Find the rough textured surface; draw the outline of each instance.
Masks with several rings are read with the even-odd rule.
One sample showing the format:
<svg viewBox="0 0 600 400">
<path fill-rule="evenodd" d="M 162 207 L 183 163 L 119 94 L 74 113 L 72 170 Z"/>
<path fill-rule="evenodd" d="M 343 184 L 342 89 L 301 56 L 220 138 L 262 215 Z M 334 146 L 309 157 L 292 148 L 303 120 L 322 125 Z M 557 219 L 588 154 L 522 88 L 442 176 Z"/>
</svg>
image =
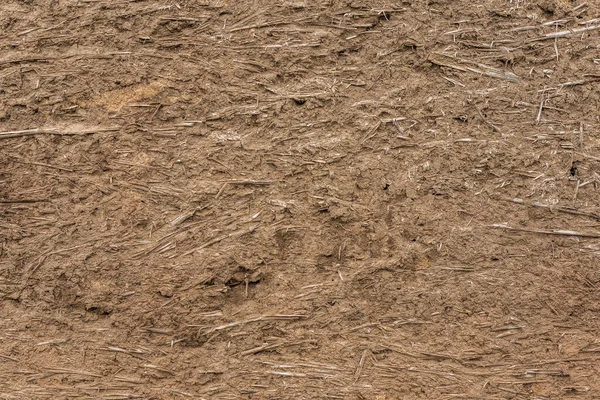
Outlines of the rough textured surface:
<svg viewBox="0 0 600 400">
<path fill-rule="evenodd" d="M 99 398 L 311 399 L 598 398 L 600 394 L 599 210 L 598 203 L 600 36 L 593 19 L 600 17 L 600 1 L 388 1 L 200 1 L 4 0 L 0 6 L 0 283 L 0 399 Z"/>
</svg>

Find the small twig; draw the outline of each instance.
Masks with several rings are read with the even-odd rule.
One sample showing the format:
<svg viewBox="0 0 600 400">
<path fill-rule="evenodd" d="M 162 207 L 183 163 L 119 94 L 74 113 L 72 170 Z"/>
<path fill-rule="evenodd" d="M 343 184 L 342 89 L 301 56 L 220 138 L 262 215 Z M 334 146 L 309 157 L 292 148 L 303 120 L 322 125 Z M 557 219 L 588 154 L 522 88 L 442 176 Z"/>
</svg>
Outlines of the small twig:
<svg viewBox="0 0 600 400">
<path fill-rule="evenodd" d="M 539 124 L 541 120 L 542 112 L 542 111 L 544 107 L 545 96 L 545 92 L 542 92 L 541 95 L 540 105 L 536 119 L 536 123 Z"/>
<path fill-rule="evenodd" d="M 559 57 L 558 42 L 558 37 L 555 37 L 554 42 L 554 46 L 556 57 L 556 61 L 559 61 Z M 558 31 L 558 22 L 555 26 L 555 31 Z"/>
<path fill-rule="evenodd" d="M 493 132 L 501 132 L 500 128 L 493 124 L 488 121 L 487 120 L 484 116 L 482 112 L 479 108 L 480 107 L 475 106 L 476 109 L 480 117 L 487 126 L 492 129 Z"/>
<path fill-rule="evenodd" d="M 62 368 L 53 368 L 51 369 L 47 369 L 47 372 L 54 374 L 59 374 L 78 375 L 87 376 L 101 378 L 103 377 L 103 375 L 91 373 L 86 371 L 71 370 Z"/>
<path fill-rule="evenodd" d="M 121 127 L 110 127 L 106 128 L 98 127 L 100 128 L 95 128 L 80 130 L 61 129 L 57 128 L 40 128 L 28 130 L 14 131 L 0 132 L 0 139 L 14 138 L 17 137 L 30 136 L 40 134 L 67 135 L 85 135 L 104 132 L 110 132 L 117 131 L 121 129 Z"/>
<path fill-rule="evenodd" d="M 162 104 L 159 104 L 156 108 L 154 112 L 153 113 L 150 118 L 150 122 L 152 122 L 154 118 L 162 106 Z"/>
<path fill-rule="evenodd" d="M 201 20 L 199 19 L 187 17 L 160 17 L 159 19 L 164 21 L 189 22 L 200 22 Z"/>
<path fill-rule="evenodd" d="M 175 372 L 172 371 L 165 368 L 160 367 L 152 364 L 143 364 L 142 367 L 156 370 L 161 372 L 166 373 L 170 375 L 175 375 Z"/>
<path fill-rule="evenodd" d="M 464 87 L 465 87 L 465 85 L 457 80 L 453 79 L 443 76 L 444 79 L 452 83 L 457 86 Z"/>
<path fill-rule="evenodd" d="M 193 209 L 184 212 L 172 220 L 171 223 L 172 226 L 176 226 L 182 223 L 188 219 L 193 217 L 196 213 L 201 211 L 209 207 L 209 205 L 206 205 L 202 207 L 197 207 Z"/>
<path fill-rule="evenodd" d="M 229 329 L 234 327 L 244 325 L 255 322 L 264 321 L 282 320 L 291 321 L 304 318 L 306 317 L 306 315 L 300 314 L 276 314 L 272 315 L 265 315 L 256 317 L 241 321 L 237 321 L 209 329 L 203 333 L 208 334 Z M 204 327 L 204 325 L 186 325 L 189 327 Z"/>
<path fill-rule="evenodd" d="M 28 136 L 45 133 L 56 133 L 52 130 L 38 129 L 30 129 L 32 130 L 10 131 L 4 132 L 0 132 L 0 139 L 5 138 L 12 138 L 17 137 Z"/>
<path fill-rule="evenodd" d="M 33 165 L 45 167 L 53 169 L 55 169 L 67 172 L 74 172 L 74 170 L 72 169 L 56 166 L 49 164 L 37 162 L 28 162 L 19 160 L 15 160 L 18 162 L 22 164 Z"/>
<path fill-rule="evenodd" d="M 158 334 L 162 334 L 169 335 L 173 334 L 173 331 L 169 329 L 165 329 L 149 327 L 143 327 L 142 330 L 152 333 Z"/>
<path fill-rule="evenodd" d="M 69 340 L 65 339 L 54 339 L 52 340 L 44 341 L 36 344 L 36 346 L 51 345 L 53 345 L 65 343 Z"/>
<path fill-rule="evenodd" d="M 293 346 L 301 345 L 307 343 L 315 345 L 316 341 L 312 339 L 307 339 L 309 340 L 304 340 L 296 342 L 281 342 L 270 344 L 266 343 L 260 346 L 244 351 L 239 354 L 242 356 L 249 355 L 271 350 L 279 347 L 286 346 L 286 347 Z"/>
<path fill-rule="evenodd" d="M 499 200 L 505 201 L 528 206 L 532 207 L 543 208 L 547 209 L 551 211 L 556 211 L 570 214 L 574 215 L 578 215 L 592 218 L 600 220 L 600 214 L 593 213 L 581 211 L 577 209 L 558 206 L 554 206 L 548 205 L 538 202 L 532 202 L 528 203 L 523 200 L 519 198 L 508 199 L 504 198 L 500 198 Z"/>
<path fill-rule="evenodd" d="M 517 330 L 522 329 L 525 327 L 521 325 L 505 325 L 507 326 L 503 326 L 491 329 L 492 332 L 499 332 L 511 330 Z"/>
<path fill-rule="evenodd" d="M 473 267 L 468 267 L 464 266 L 466 267 L 440 267 L 440 269 L 445 270 L 459 272 L 471 272 L 475 271 L 475 268 Z"/>
<path fill-rule="evenodd" d="M 600 238 L 600 233 L 583 233 L 571 230 L 565 230 L 561 229 L 555 230 L 541 230 L 512 227 L 502 224 L 494 224 L 490 226 L 493 228 L 529 233 L 533 233 L 549 235 L 564 236 L 569 236 L 587 238 Z"/>
<path fill-rule="evenodd" d="M 360 143 L 361 145 L 376 135 L 377 130 L 378 130 L 382 123 L 382 121 L 378 121 L 367 133 L 367 135 L 362 139 Z"/>
<path fill-rule="evenodd" d="M 600 25 L 593 25 L 587 27 L 568 30 L 561 31 L 557 32 L 549 33 L 537 38 L 527 40 L 527 42 L 540 41 L 544 40 L 564 37 L 573 34 L 583 33 L 583 32 L 595 30 L 600 28 Z"/>
<path fill-rule="evenodd" d="M 369 349 L 365 349 L 363 352 L 356 370 L 354 376 L 353 386 L 354 385 L 358 382 L 358 381 L 362 372 L 367 357 L 369 353 Z"/>
<path fill-rule="evenodd" d="M 596 161 L 600 161 L 600 157 L 597 157 L 589 155 L 584 153 L 578 152 L 572 152 L 579 155 Z"/>
<path fill-rule="evenodd" d="M 254 225 L 249 228 L 236 231 L 213 239 L 189 251 L 182 254 L 182 256 L 186 256 L 191 254 L 204 248 L 209 247 L 226 239 L 234 237 L 238 238 L 247 234 L 252 233 L 257 229 L 258 225 Z"/>
<path fill-rule="evenodd" d="M 46 199 L 16 199 L 14 200 L 0 200 L 0 204 L 13 204 L 32 203 L 43 202 L 47 202 L 50 200 Z"/>
<path fill-rule="evenodd" d="M 476 66 L 477 68 L 466 66 L 462 66 L 450 64 L 430 58 L 429 61 L 434 64 L 440 66 L 447 67 L 466 72 L 470 72 L 495 78 L 507 80 L 513 82 L 518 82 L 519 78 L 516 74 L 493 67 L 489 66 L 469 60 L 459 59 L 451 55 L 440 53 L 436 53 L 436 54 L 460 61 L 460 62 Z"/>
<path fill-rule="evenodd" d="M 285 343 L 276 343 L 274 344 L 265 344 L 261 346 L 241 352 L 240 355 L 242 356 L 259 353 L 259 352 L 266 351 L 282 346 Z"/>
<path fill-rule="evenodd" d="M 598 81 L 600 78 L 600 76 L 589 75 L 585 75 L 585 77 L 588 77 L 592 79 L 584 79 L 575 81 L 571 81 L 563 83 L 559 85 L 558 84 L 558 88 L 570 87 L 582 85 Z"/>
<path fill-rule="evenodd" d="M 277 182 L 278 181 L 270 180 L 258 180 L 247 179 L 243 180 L 230 180 L 225 182 L 229 184 L 246 185 L 269 185 Z"/>
<path fill-rule="evenodd" d="M 297 20 L 283 20 L 261 23 L 239 27 L 235 27 L 228 30 L 231 33 L 236 32 L 244 30 L 254 29 L 258 29 L 268 27 L 284 25 L 289 24 L 295 24 L 313 18 L 311 17 L 307 17 Z"/>
</svg>

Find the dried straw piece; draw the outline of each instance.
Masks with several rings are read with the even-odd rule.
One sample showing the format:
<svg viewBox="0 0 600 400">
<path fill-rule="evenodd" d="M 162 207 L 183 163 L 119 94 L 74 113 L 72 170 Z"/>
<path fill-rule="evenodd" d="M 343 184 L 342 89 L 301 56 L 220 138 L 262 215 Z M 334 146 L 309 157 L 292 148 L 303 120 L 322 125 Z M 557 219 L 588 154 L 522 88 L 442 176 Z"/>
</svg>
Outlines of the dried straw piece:
<svg viewBox="0 0 600 400">
<path fill-rule="evenodd" d="M 549 33 L 533 39 L 528 40 L 527 42 L 539 41 L 558 38 L 564 37 L 572 34 L 576 34 L 599 29 L 600 25 L 593 25 L 582 28 L 572 29 L 555 32 Z"/>
<path fill-rule="evenodd" d="M 494 224 L 490 226 L 493 228 L 529 233 L 533 233 L 549 235 L 565 236 L 569 236 L 587 238 L 600 238 L 600 233 L 584 233 L 571 230 L 566 230 L 562 229 L 552 230 L 530 229 L 515 227 L 511 227 L 507 225 L 503 224 Z"/>
<path fill-rule="evenodd" d="M 506 80 L 512 82 L 519 82 L 519 78 L 516 74 L 483 64 L 468 60 L 456 60 L 458 61 L 476 66 L 478 68 L 467 66 L 462 66 L 448 63 L 431 58 L 428 61 L 436 65 L 454 69 L 465 72 L 470 72 L 491 77 L 494 78 Z M 441 53 L 436 53 L 436 54 L 455 59 L 452 56 Z"/>
</svg>

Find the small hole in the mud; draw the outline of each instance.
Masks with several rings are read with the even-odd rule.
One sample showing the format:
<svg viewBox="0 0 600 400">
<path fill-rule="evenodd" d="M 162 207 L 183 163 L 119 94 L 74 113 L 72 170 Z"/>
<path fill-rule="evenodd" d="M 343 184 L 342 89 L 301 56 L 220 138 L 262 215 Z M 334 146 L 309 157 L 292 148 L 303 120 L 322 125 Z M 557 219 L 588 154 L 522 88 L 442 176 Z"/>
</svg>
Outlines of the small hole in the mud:
<svg viewBox="0 0 600 400">
<path fill-rule="evenodd" d="M 298 105 L 302 105 L 306 103 L 306 99 L 294 98 L 294 102 Z"/>
<path fill-rule="evenodd" d="M 576 175 L 578 171 L 577 167 L 573 165 L 570 169 L 570 174 L 571 176 L 575 176 Z"/>
<path fill-rule="evenodd" d="M 499 261 L 499 258 L 495 257 L 492 257 L 491 260 L 494 261 Z"/>
<path fill-rule="evenodd" d="M 388 183 L 386 183 L 383 189 L 384 190 L 388 190 L 390 186 Z"/>
<path fill-rule="evenodd" d="M 225 286 L 232 287 L 240 285 L 242 282 L 239 281 L 234 279 L 231 279 L 226 282 L 225 281 Z"/>
<path fill-rule="evenodd" d="M 93 306 L 86 308 L 86 311 L 100 315 L 109 315 L 111 314 L 111 310 L 108 310 L 102 307 Z"/>
<path fill-rule="evenodd" d="M 412 239 L 412 242 L 416 242 L 417 239 L 415 238 L 416 239 Z"/>
</svg>

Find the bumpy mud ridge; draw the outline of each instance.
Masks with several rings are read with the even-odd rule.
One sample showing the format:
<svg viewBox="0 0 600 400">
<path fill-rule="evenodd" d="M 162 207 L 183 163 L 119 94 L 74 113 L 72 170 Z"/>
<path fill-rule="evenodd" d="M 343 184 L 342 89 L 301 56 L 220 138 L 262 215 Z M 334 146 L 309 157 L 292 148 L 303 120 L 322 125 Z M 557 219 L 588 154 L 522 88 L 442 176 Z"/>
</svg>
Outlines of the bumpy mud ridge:
<svg viewBox="0 0 600 400">
<path fill-rule="evenodd" d="M 600 268 L 599 160 L 600 1 L 530 0 L 449 1 L 293 0 L 2 0 L 0 12 L 0 399 L 130 398 L 151 399 L 590 399 L 600 397 Z"/>
</svg>

